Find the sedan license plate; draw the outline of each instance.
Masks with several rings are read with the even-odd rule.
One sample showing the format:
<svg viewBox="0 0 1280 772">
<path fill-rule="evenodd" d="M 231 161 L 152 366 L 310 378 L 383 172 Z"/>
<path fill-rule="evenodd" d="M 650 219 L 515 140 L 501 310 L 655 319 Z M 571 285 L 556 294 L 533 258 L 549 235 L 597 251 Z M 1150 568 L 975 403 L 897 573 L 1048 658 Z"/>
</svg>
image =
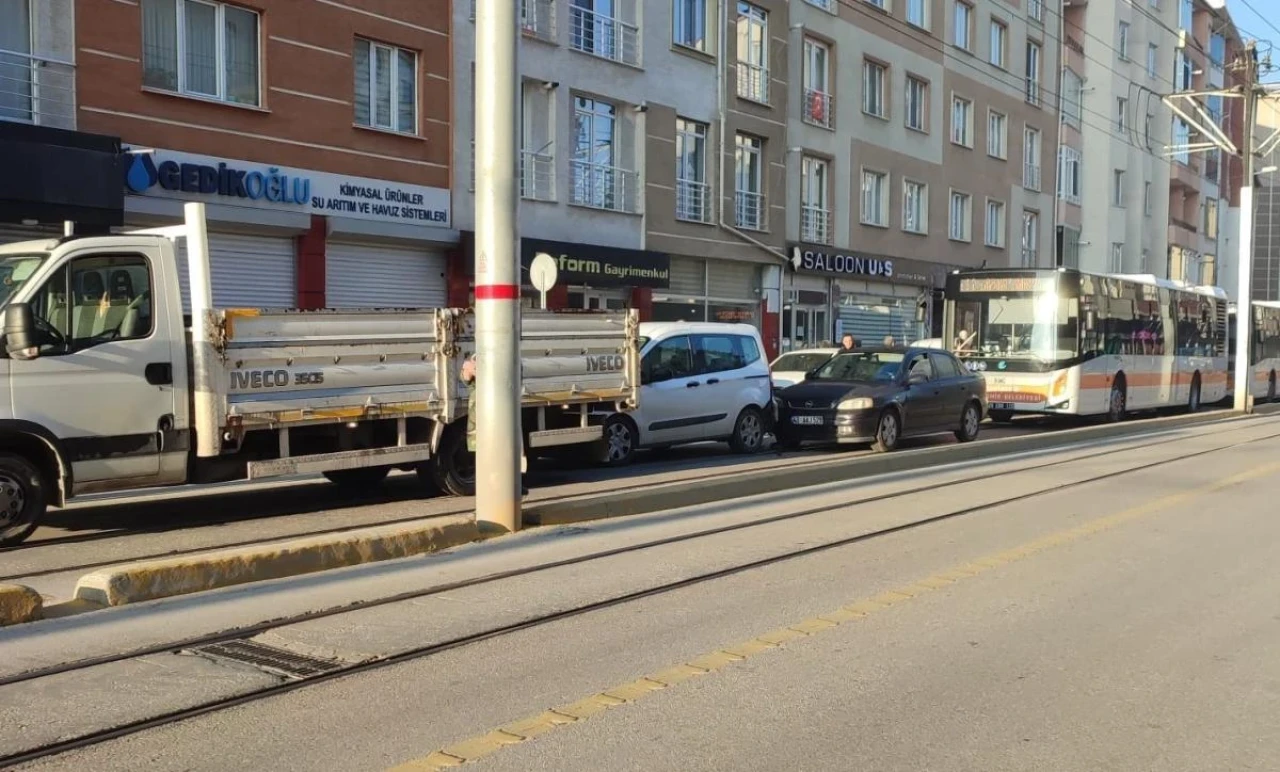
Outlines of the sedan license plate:
<svg viewBox="0 0 1280 772">
<path fill-rule="evenodd" d="M 823 416 L 817 415 L 796 415 L 791 417 L 791 423 L 795 425 L 801 425 L 808 426 L 821 425 L 824 423 Z"/>
<path fill-rule="evenodd" d="M 1009 410 L 1011 411 L 1015 409 L 1014 403 L 992 403 L 990 407 L 996 410 Z"/>
</svg>

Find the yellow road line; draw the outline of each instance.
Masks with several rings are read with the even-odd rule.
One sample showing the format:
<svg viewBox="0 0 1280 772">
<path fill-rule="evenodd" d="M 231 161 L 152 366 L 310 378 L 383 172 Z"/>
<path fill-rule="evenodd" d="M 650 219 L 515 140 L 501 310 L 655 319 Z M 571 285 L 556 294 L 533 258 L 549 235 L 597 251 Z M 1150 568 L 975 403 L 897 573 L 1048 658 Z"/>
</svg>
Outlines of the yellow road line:
<svg viewBox="0 0 1280 772">
<path fill-rule="evenodd" d="M 840 608 L 760 635 L 737 645 L 724 648 L 627 683 L 600 692 L 568 705 L 554 708 L 438 750 L 429 755 L 395 767 L 393 772 L 434 772 L 482 759 L 507 746 L 517 744 L 637 700 L 696 677 L 707 675 L 786 644 L 858 620 L 937 589 L 947 587 L 1048 550 L 1099 533 L 1144 516 L 1235 485 L 1280 471 L 1280 462 L 1261 466 L 1215 483 L 1157 499 L 977 560 Z"/>
</svg>

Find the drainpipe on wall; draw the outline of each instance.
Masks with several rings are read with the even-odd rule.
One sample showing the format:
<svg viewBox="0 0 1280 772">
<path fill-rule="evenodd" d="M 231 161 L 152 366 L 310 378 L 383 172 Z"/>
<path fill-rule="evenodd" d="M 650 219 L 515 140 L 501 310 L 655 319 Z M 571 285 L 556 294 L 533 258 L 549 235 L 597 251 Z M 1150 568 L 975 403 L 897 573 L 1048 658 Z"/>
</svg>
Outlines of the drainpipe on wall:
<svg viewBox="0 0 1280 772">
<path fill-rule="evenodd" d="M 1063 146 L 1064 122 L 1063 114 L 1065 73 L 1066 69 L 1065 18 L 1066 9 L 1062 3 L 1058 5 L 1058 17 L 1059 77 L 1057 87 L 1057 122 L 1058 132 L 1053 163 L 1054 171 L 1050 193 L 1053 198 L 1053 212 L 1050 245 L 1049 244 L 1050 267 L 1057 267 L 1059 238 L 1058 233 L 1062 218 L 1062 208 L 1066 204 L 1057 197 L 1058 180 L 1061 150 Z"/>
</svg>

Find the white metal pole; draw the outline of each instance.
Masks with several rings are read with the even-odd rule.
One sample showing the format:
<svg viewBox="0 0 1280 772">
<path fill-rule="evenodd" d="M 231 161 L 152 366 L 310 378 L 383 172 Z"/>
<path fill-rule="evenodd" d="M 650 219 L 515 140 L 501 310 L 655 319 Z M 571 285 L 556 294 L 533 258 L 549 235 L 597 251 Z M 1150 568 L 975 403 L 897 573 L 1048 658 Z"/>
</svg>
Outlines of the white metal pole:
<svg viewBox="0 0 1280 772">
<path fill-rule="evenodd" d="M 475 274 L 477 369 L 476 521 L 513 532 L 520 527 L 522 436 L 520 409 L 520 274 L 517 262 L 517 180 L 518 50 L 517 3 L 512 0 L 476 0 L 476 231 Z"/>
<path fill-rule="evenodd" d="M 217 359 L 213 338 L 216 333 L 210 314 L 213 308 L 205 204 L 196 202 L 189 202 L 184 205 L 186 245 L 191 306 L 192 374 L 191 390 L 197 457 L 217 457 L 221 451 L 222 416 L 216 382 Z"/>
<path fill-rule="evenodd" d="M 1236 334 L 1236 354 L 1234 372 L 1233 407 L 1236 412 L 1252 412 L 1252 406 L 1252 314 L 1251 307 L 1253 255 L 1253 233 L 1254 207 L 1253 203 L 1254 167 L 1256 144 L 1254 137 L 1258 87 L 1256 81 L 1256 44 L 1250 40 L 1245 49 L 1244 106 L 1243 135 L 1241 143 L 1243 151 L 1243 176 L 1240 193 L 1240 205 Z"/>
</svg>

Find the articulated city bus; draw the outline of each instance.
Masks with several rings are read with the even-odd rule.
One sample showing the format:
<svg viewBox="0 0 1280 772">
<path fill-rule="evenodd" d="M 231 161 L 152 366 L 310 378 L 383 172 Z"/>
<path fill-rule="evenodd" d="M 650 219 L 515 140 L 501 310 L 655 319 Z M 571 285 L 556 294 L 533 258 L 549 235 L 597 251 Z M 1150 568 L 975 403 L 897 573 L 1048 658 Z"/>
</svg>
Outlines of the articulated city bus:
<svg viewBox="0 0 1280 772">
<path fill-rule="evenodd" d="M 1252 348 L 1250 355 L 1250 376 L 1251 392 L 1255 401 L 1274 401 L 1277 397 L 1277 374 L 1280 370 L 1280 301 L 1255 301 L 1251 304 L 1253 321 L 1251 334 Z M 1234 395 L 1234 361 L 1236 354 L 1236 306 L 1233 302 L 1230 309 L 1229 335 L 1229 361 L 1231 377 L 1228 381 L 1228 395 Z"/>
<path fill-rule="evenodd" d="M 1205 402 L 1217 402 L 1226 396 L 1228 368 L 1227 351 L 1228 302 L 1225 291 L 1215 287 L 1198 287 L 1148 276 L 1096 275 L 1065 269 L 958 270 L 947 278 L 943 340 L 971 369 L 985 374 L 992 420 L 1008 421 L 1016 414 L 1104 415 L 1118 421 L 1128 412 L 1178 406 L 1196 410 Z"/>
</svg>

